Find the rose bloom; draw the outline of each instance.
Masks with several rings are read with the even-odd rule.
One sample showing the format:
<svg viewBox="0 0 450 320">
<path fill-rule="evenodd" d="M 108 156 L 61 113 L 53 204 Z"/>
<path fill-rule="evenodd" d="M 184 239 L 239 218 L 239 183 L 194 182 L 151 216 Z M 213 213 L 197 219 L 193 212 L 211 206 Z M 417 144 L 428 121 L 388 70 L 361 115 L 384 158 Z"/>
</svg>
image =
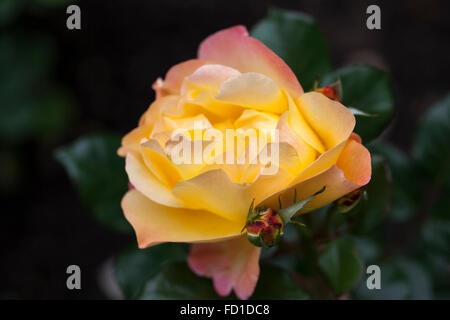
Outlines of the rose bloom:
<svg viewBox="0 0 450 320">
<path fill-rule="evenodd" d="M 215 289 L 219 295 L 226 296 L 233 290 L 239 299 L 248 299 L 253 292 L 258 280 L 260 249 L 249 242 L 243 229 L 251 201 L 255 199 L 255 205 L 278 209 L 278 198 L 286 206 L 292 204 L 295 192 L 298 201 L 307 198 L 326 185 L 326 190 L 314 198 L 307 206 L 314 208 L 321 207 L 368 183 L 371 176 L 371 157 L 358 136 L 352 132 L 355 126 L 355 118 L 346 107 L 318 92 L 305 93 L 296 77 L 284 61 L 259 41 L 249 36 L 245 26 L 236 26 L 218 32 L 205 39 L 200 45 L 197 58 L 173 66 L 163 79 L 155 81 L 156 99 L 142 116 L 137 127 L 124 137 L 118 154 L 126 158 L 126 170 L 132 187 L 122 199 L 122 208 L 127 219 L 134 228 L 140 249 L 164 242 L 181 242 L 192 243 L 188 260 L 189 267 L 198 275 L 212 278 Z M 172 161 L 169 150 L 173 131 L 180 128 L 191 130 L 195 121 L 201 121 L 204 128 L 229 129 L 267 128 L 279 130 L 279 160 L 277 173 L 272 175 L 261 174 L 261 164 L 219 164 L 215 163 L 177 164 Z"/>
</svg>

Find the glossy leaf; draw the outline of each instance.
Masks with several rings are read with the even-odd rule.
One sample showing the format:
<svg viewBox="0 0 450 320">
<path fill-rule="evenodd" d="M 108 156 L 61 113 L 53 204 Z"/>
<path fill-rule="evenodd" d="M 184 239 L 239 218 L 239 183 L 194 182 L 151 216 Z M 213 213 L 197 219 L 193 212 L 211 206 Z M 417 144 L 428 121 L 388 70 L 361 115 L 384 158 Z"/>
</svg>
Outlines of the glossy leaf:
<svg viewBox="0 0 450 320">
<path fill-rule="evenodd" d="M 265 264 L 261 267 L 261 271 L 257 286 L 254 293 L 251 298 L 257 300 L 271 299 L 294 300 L 301 300 L 308 299 L 308 295 L 302 291 L 300 287 L 293 282 L 292 278 L 288 275 L 286 271 L 279 267 Z"/>
<path fill-rule="evenodd" d="M 330 69 L 330 62 L 328 50 L 326 42 L 313 18 L 305 14 L 286 10 L 273 9 L 269 11 L 268 16 L 255 25 L 251 31 L 251 35 L 260 40 L 282 58 L 294 72 L 298 78 L 305 91 L 309 91 L 312 87 L 315 79 L 325 74 Z"/>
<path fill-rule="evenodd" d="M 340 79 L 343 93 L 342 102 L 347 107 L 357 109 L 362 112 L 372 115 L 372 117 L 360 116 L 356 115 L 357 121 L 355 130 L 361 137 L 364 143 L 367 143 L 378 136 L 386 127 L 392 119 L 394 112 L 394 100 L 391 85 L 391 80 L 388 74 L 371 66 L 356 65 L 341 68 L 326 75 L 320 80 L 320 86 L 332 84 Z"/>
<path fill-rule="evenodd" d="M 372 155 L 372 176 L 370 181 L 366 188 L 366 192 L 367 196 L 362 198 L 356 207 L 344 214 L 349 217 L 349 225 L 353 234 L 361 234 L 363 235 L 373 230 L 379 226 L 390 210 L 392 195 L 391 177 L 389 167 L 384 157 L 376 155 Z"/>
<path fill-rule="evenodd" d="M 171 243 L 166 243 L 143 249 L 139 249 L 134 245 L 119 255 L 115 261 L 115 274 L 120 287 L 126 299 L 134 299 L 138 297 L 146 283 L 150 279 L 163 269 L 166 264 L 176 261 L 184 261 L 187 256 L 187 245 Z"/>
<path fill-rule="evenodd" d="M 339 295 L 347 291 L 356 285 L 362 276 L 362 262 L 358 256 L 352 243 L 347 239 L 336 239 L 338 240 L 331 241 L 323 251 L 319 255 L 319 267 L 325 275 L 328 282 L 336 294 Z"/>
<path fill-rule="evenodd" d="M 124 160 L 116 155 L 116 151 L 120 144 L 120 137 L 112 134 L 97 134 L 80 138 L 72 144 L 58 149 L 55 154 L 56 157 L 66 169 L 70 178 L 77 188 L 83 202 L 87 206 L 91 209 L 95 217 L 102 223 L 119 231 L 127 232 L 131 232 L 131 227 L 125 219 L 120 206 L 120 202 L 128 187 L 128 180 L 124 168 Z"/>
<path fill-rule="evenodd" d="M 170 300 L 174 299 L 183 300 L 202 300 L 217 299 L 220 297 L 215 293 L 211 279 L 196 276 L 185 263 L 180 262 L 167 265 L 157 274 L 146 282 L 143 290 L 137 299 L 148 300 Z"/>
</svg>

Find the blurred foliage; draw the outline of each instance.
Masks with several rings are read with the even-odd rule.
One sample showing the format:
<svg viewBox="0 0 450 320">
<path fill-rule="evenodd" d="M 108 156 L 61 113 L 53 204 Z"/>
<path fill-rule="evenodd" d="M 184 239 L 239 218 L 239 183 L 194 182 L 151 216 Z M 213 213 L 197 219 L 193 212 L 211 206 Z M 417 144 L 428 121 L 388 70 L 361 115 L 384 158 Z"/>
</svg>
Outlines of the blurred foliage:
<svg viewBox="0 0 450 320">
<path fill-rule="evenodd" d="M 419 127 L 411 156 L 382 140 L 370 142 L 380 135 L 389 123 L 394 113 L 394 102 L 389 75 L 371 66 L 349 66 L 331 71 L 326 43 L 313 19 L 306 15 L 280 10 L 272 10 L 267 18 L 260 21 L 250 32 L 280 55 L 295 72 L 306 90 L 312 86 L 315 79 L 323 86 L 341 80 L 343 92 L 343 104 L 372 115 L 368 117 L 357 116 L 357 131 L 372 154 L 372 177 L 360 200 L 351 210 L 344 212 L 334 203 L 299 217 L 302 225 L 286 228 L 286 239 L 276 248 L 262 251 L 261 274 L 253 299 L 351 298 L 358 299 L 430 299 L 436 297 L 450 297 L 450 202 L 448 197 L 450 161 L 449 145 L 446 140 L 450 132 L 450 95 L 430 108 Z M 116 229 L 125 231 L 130 229 L 122 215 L 119 204 L 121 196 L 125 193 L 127 181 L 123 161 L 115 154 L 120 142 L 118 135 L 94 135 L 80 139 L 71 145 L 58 150 L 56 156 L 65 167 L 78 189 L 84 203 L 91 208 L 98 220 Z M 217 299 L 211 280 L 196 276 L 184 262 L 187 252 L 184 244 L 164 244 L 141 250 L 129 249 L 118 255 L 115 265 L 116 276 L 125 298 L 154 299 Z M 381 290 L 367 290 L 365 268 L 373 263 L 381 267 Z M 31 82 L 35 76 L 31 72 L 26 78 L 21 86 Z M 38 49 L 31 57 L 39 59 Z"/>
<path fill-rule="evenodd" d="M 68 90 L 57 83 L 53 78 L 52 72 L 57 62 L 57 52 L 56 39 L 42 31 L 25 30 L 19 23 L 14 23 L 24 11 L 29 15 L 37 14 L 37 11 L 32 9 L 40 5 L 41 1 L 5 0 L 0 3 L 0 26 L 2 30 L 0 37 L 0 79 L 2 85 L 0 89 L 0 141 L 6 145 L 16 144 L 32 139 L 58 141 L 64 132 L 69 128 L 74 116 L 73 98 Z M 65 1 L 51 1 L 62 5 Z"/>
<path fill-rule="evenodd" d="M 305 91 L 311 89 L 315 80 L 329 71 L 330 67 L 330 62 L 327 44 L 323 36 L 313 18 L 305 14 L 286 10 L 273 9 L 269 11 L 268 16 L 253 27 L 250 33 L 252 36 L 260 40 L 281 57 L 293 71 L 300 81 Z"/>
<path fill-rule="evenodd" d="M 200 299 L 202 300 L 217 299 L 218 297 L 214 290 L 211 280 L 209 279 L 196 276 L 189 268 L 185 262 L 176 262 L 168 265 L 153 277 L 146 280 L 142 294 L 137 298 L 144 300 L 161 300 L 178 299 L 183 300 Z"/>
<path fill-rule="evenodd" d="M 328 243 L 327 247 L 320 253 L 319 260 L 319 267 L 325 275 L 333 290 L 338 296 L 352 288 L 359 280 L 362 275 L 362 262 L 356 252 L 354 245 L 348 240 L 342 238 L 340 239 L 334 240 Z"/>
<path fill-rule="evenodd" d="M 392 118 L 394 111 L 394 101 L 391 86 L 391 81 L 389 75 L 371 66 L 356 65 L 341 68 L 326 75 L 320 81 L 321 86 L 330 85 L 340 80 L 342 85 L 342 102 L 345 106 L 362 111 L 373 116 L 356 116 L 357 120 L 356 125 L 355 132 L 359 134 L 364 142 L 366 143 L 377 137 L 389 123 Z"/>
<path fill-rule="evenodd" d="M 346 213 L 342 214 L 344 219 L 348 222 L 348 225 L 351 229 L 352 234 L 362 235 L 366 234 L 379 227 L 383 220 L 390 210 L 391 204 L 391 195 L 392 191 L 391 182 L 391 175 L 389 167 L 385 159 L 381 156 L 374 154 L 372 156 L 372 174 L 371 181 L 366 188 L 365 194 L 358 204 L 353 209 Z"/>
<path fill-rule="evenodd" d="M 2 71 L 0 78 L 2 85 L 0 89 L 0 98 L 2 102 L 0 109 L 0 140 L 6 144 L 18 143 L 26 139 L 58 136 L 69 127 L 73 112 L 71 96 L 66 90 L 48 80 L 50 67 L 54 59 L 55 49 L 51 41 L 45 37 L 35 37 L 31 38 L 21 33 L 0 36 L 0 67 Z"/>
<path fill-rule="evenodd" d="M 63 164 L 71 179 L 76 186 L 83 202 L 87 206 L 91 209 L 98 221 L 119 231 L 126 232 L 132 231 L 129 225 L 126 221 L 121 209 L 120 204 L 121 199 L 127 190 L 128 180 L 124 167 L 125 167 L 124 160 L 116 155 L 116 151 L 120 144 L 121 138 L 115 134 L 97 134 L 81 138 L 72 144 L 58 149 L 55 154 L 56 158 Z"/>
<path fill-rule="evenodd" d="M 146 282 L 154 276 L 168 264 L 178 261 L 185 261 L 187 254 L 187 245 L 182 245 L 170 243 L 166 243 L 141 250 L 134 245 L 120 254 L 115 261 L 115 269 L 117 280 L 126 299 L 137 299 L 142 293 L 143 288 Z"/>
<path fill-rule="evenodd" d="M 30 154 L 24 154 L 22 150 L 24 145 L 33 146 L 44 148 L 62 142 L 77 117 L 74 98 L 70 90 L 59 82 L 55 73 L 59 63 L 57 40 L 50 29 L 40 28 L 38 32 L 36 26 L 41 19 L 45 19 L 48 6 L 42 4 L 49 1 L 25 0 L 1 0 L 0 5 L 0 116 L 0 190 L 8 195 L 20 190 L 27 161 L 35 161 L 30 159 Z M 67 1 L 52 1 L 55 6 L 67 3 Z"/>
<path fill-rule="evenodd" d="M 424 117 L 418 130 L 413 152 L 415 160 L 418 164 L 418 167 L 422 169 L 428 178 L 438 184 L 450 189 L 450 144 L 448 140 L 450 136 L 450 93 L 440 101 L 432 106 L 430 110 Z"/>
<path fill-rule="evenodd" d="M 394 300 L 405 299 L 431 299 L 432 295 L 429 276 L 421 265 L 413 260 L 399 257 L 393 260 L 380 265 L 381 273 L 381 290 L 369 290 L 366 285 L 365 281 L 361 283 L 361 286 L 355 291 L 355 297 L 359 299 L 390 299 Z"/>
</svg>

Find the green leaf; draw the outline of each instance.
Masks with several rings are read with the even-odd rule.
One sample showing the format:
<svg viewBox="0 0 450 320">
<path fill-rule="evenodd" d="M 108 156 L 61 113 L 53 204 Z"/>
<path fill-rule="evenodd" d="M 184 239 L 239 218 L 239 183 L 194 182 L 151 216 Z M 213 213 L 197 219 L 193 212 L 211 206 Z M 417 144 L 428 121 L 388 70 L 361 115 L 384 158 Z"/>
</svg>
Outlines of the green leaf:
<svg viewBox="0 0 450 320">
<path fill-rule="evenodd" d="M 370 117 L 360 116 L 356 115 L 357 121 L 355 130 L 361 137 L 364 143 L 367 143 L 378 136 L 386 127 L 392 119 L 394 111 L 394 100 L 391 85 L 391 80 L 388 74 L 371 66 L 357 65 L 344 67 L 324 76 L 320 82 L 321 86 L 329 85 L 341 79 L 343 92 L 342 103 L 347 107 L 357 109 L 362 112 L 376 116 Z"/>
<path fill-rule="evenodd" d="M 432 294 L 430 278 L 423 267 L 418 263 L 410 259 L 402 258 L 397 258 L 394 260 L 380 265 L 381 275 L 381 290 L 374 289 L 370 290 L 367 288 L 366 281 L 363 281 L 355 293 L 355 297 L 358 299 L 369 299 L 373 300 L 384 299 L 392 300 L 417 299 L 432 299 Z"/>
<path fill-rule="evenodd" d="M 356 285 L 362 276 L 362 262 L 356 253 L 355 247 L 352 244 L 348 239 L 336 239 L 338 240 L 331 241 L 324 250 L 319 255 L 319 267 L 325 275 L 327 280 L 336 294 L 339 295 L 347 291 Z"/>
<path fill-rule="evenodd" d="M 138 297 L 147 281 L 157 274 L 166 264 L 176 261 L 182 261 L 186 259 L 187 253 L 187 246 L 182 244 L 168 243 L 154 246 L 144 249 L 138 249 L 135 245 L 122 253 L 115 259 L 115 273 L 118 282 L 126 299 L 134 299 Z"/>
<path fill-rule="evenodd" d="M 188 300 L 196 300 L 221 299 L 214 290 L 211 279 L 197 276 L 190 270 L 186 263 L 180 262 L 165 264 L 161 271 L 155 275 L 146 282 L 143 290 L 138 296 L 139 299 L 150 300 L 158 299 L 165 300 L 173 299 Z M 307 299 L 308 297 L 300 288 L 295 285 L 290 277 L 282 268 L 266 264 L 261 266 L 261 271 L 257 286 L 254 293 L 251 298 L 256 300 L 267 299 L 286 299 L 290 300 Z M 234 298 L 234 295 L 224 298 L 229 299 Z"/>
<path fill-rule="evenodd" d="M 269 11 L 268 16 L 255 25 L 251 31 L 251 35 L 260 40 L 284 60 L 294 72 L 305 90 L 311 89 L 316 78 L 321 76 L 328 72 L 330 68 L 330 62 L 328 50 L 326 42 L 323 36 L 313 18 L 305 14 L 297 12 L 277 9 L 273 9 Z"/>
<path fill-rule="evenodd" d="M 201 300 L 218 299 L 219 297 L 214 291 L 211 279 L 196 276 L 189 268 L 186 263 L 179 262 L 166 265 L 163 270 L 147 281 L 142 292 L 138 297 L 138 299 L 145 300 L 170 300 L 174 299 L 183 300 Z"/>
<path fill-rule="evenodd" d="M 420 166 L 431 180 L 438 183 L 446 186 L 450 189 L 450 144 L 448 141 L 450 134 L 450 93 L 441 100 L 433 105 L 424 116 L 419 127 L 414 145 L 413 153 Z"/>
<path fill-rule="evenodd" d="M 77 188 L 83 202 L 87 206 L 91 209 L 98 221 L 118 231 L 129 232 L 132 230 L 124 217 L 120 205 L 121 199 L 127 190 L 128 180 L 124 167 L 124 160 L 117 156 L 116 151 L 120 144 L 120 136 L 112 134 L 96 134 L 80 138 L 70 145 L 57 149 L 55 155 L 57 159 L 66 169 L 70 178 Z"/>
<path fill-rule="evenodd" d="M 391 177 L 389 167 L 384 157 L 377 155 L 372 155 L 372 175 L 371 180 L 366 188 L 367 198 L 363 197 L 356 207 L 345 214 L 349 217 L 349 225 L 350 223 L 352 233 L 364 235 L 365 234 L 379 226 L 389 211 L 391 202 L 392 194 Z"/>
<path fill-rule="evenodd" d="M 257 300 L 274 299 L 281 300 L 301 300 L 308 299 L 308 295 L 301 290 L 293 281 L 286 271 L 279 267 L 272 265 L 266 264 L 261 266 L 260 276 L 254 293 L 251 298 Z"/>
</svg>

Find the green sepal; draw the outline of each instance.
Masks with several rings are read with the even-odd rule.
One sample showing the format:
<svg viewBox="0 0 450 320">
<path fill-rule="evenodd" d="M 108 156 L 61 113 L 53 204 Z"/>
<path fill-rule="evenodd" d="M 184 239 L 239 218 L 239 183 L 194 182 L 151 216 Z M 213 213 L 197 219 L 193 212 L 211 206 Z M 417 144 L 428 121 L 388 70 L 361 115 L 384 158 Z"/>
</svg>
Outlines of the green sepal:
<svg viewBox="0 0 450 320">
<path fill-rule="evenodd" d="M 315 193 L 311 196 L 299 202 L 295 203 L 289 207 L 284 209 L 280 209 L 278 212 L 282 219 L 285 224 L 291 222 L 292 217 L 300 210 L 304 208 L 306 204 L 319 194 L 325 191 L 326 187 L 324 186 L 323 188 Z"/>
</svg>

